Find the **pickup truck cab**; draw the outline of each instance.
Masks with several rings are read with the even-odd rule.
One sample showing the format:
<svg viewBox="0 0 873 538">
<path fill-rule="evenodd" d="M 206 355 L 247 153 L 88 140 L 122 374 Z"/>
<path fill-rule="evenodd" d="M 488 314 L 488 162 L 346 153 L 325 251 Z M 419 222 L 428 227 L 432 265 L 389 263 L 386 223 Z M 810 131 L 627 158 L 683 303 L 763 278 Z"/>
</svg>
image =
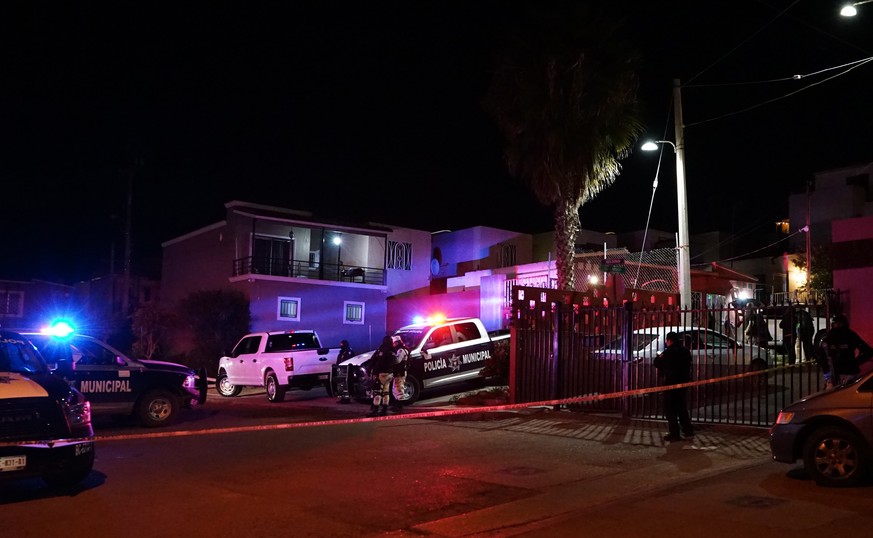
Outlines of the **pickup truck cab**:
<svg viewBox="0 0 873 538">
<path fill-rule="evenodd" d="M 205 403 L 207 391 L 207 380 L 205 372 L 197 373 L 186 365 L 170 362 L 133 359 L 102 340 L 76 333 L 64 336 L 41 332 L 22 332 L 24 336 L 36 347 L 58 375 L 83 394 L 90 402 L 92 413 L 96 416 L 133 416 L 142 426 L 155 427 L 169 425 L 177 419 L 181 409 L 190 408 Z"/>
<path fill-rule="evenodd" d="M 324 386 L 331 395 L 330 378 L 331 367 L 335 362 L 340 349 L 322 347 L 315 330 L 296 330 L 277 332 L 261 332 L 248 334 L 239 341 L 229 355 L 220 357 L 215 385 L 219 395 L 226 397 L 238 396 L 244 386 L 265 387 L 269 402 L 282 402 L 288 389 L 309 390 L 317 386 Z"/>
<path fill-rule="evenodd" d="M 494 351 L 494 342 L 510 338 L 509 334 L 488 333 L 479 318 L 454 318 L 436 322 L 412 324 L 400 328 L 393 335 L 401 338 L 409 351 L 405 389 L 398 399 L 399 404 L 408 405 L 418 400 L 424 392 L 434 388 L 470 381 L 482 378 L 480 372 Z M 347 391 L 351 396 L 360 401 L 370 399 L 372 392 L 368 369 L 374 350 L 356 356 L 336 366 L 332 372 L 334 391 Z"/>
</svg>

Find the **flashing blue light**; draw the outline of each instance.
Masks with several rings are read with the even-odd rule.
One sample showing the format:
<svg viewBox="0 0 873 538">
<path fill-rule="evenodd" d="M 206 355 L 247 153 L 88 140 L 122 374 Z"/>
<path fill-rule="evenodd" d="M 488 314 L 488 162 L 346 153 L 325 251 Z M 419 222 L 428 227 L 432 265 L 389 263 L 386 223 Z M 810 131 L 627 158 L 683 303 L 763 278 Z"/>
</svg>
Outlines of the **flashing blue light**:
<svg viewBox="0 0 873 538">
<path fill-rule="evenodd" d="M 49 334 L 53 336 L 64 337 L 68 336 L 76 330 L 67 322 L 62 320 L 53 323 L 50 327 L 41 329 L 41 332 L 45 334 Z"/>
</svg>

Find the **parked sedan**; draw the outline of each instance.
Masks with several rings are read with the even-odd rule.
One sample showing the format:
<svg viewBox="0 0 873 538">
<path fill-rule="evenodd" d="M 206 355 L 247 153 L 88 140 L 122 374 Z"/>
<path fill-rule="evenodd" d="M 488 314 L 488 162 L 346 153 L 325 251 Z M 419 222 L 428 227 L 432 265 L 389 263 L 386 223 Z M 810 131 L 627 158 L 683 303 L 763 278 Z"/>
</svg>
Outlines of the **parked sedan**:
<svg viewBox="0 0 873 538">
<path fill-rule="evenodd" d="M 670 326 L 666 327 L 647 327 L 634 330 L 630 339 L 630 355 L 633 362 L 650 364 L 656 356 L 666 348 L 666 335 L 673 331 L 691 352 L 699 366 L 704 366 L 709 375 L 724 375 L 752 370 L 763 370 L 767 368 L 770 360 L 768 350 L 759 346 L 740 342 L 717 331 L 697 326 Z M 619 336 L 606 345 L 600 352 L 612 355 L 619 354 L 622 348 L 623 337 Z"/>
<path fill-rule="evenodd" d="M 873 384 L 873 371 L 834 389 L 823 391 L 800 400 L 784 408 L 780 413 L 770 431 L 770 444 L 773 460 L 792 464 L 801 459 L 807 472 L 821 486 L 847 486 L 857 484 L 868 470 L 873 469 Z"/>
</svg>

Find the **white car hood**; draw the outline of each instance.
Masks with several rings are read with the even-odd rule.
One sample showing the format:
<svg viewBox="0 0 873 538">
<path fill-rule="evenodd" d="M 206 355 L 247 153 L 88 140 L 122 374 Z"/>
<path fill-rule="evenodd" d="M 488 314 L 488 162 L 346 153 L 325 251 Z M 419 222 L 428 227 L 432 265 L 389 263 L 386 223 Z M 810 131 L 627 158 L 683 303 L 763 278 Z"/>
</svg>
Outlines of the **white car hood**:
<svg viewBox="0 0 873 538">
<path fill-rule="evenodd" d="M 360 366 L 371 358 L 375 351 L 375 350 L 359 354 L 354 356 L 339 364 L 341 365 L 346 366 Z"/>
</svg>

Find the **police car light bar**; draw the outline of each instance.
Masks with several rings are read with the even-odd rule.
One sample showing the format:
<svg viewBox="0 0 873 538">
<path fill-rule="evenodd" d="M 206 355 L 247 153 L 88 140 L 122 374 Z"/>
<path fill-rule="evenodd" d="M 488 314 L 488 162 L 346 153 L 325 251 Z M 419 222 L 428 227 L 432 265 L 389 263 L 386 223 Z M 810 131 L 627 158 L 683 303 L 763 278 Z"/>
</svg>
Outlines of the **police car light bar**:
<svg viewBox="0 0 873 538">
<path fill-rule="evenodd" d="M 40 333 L 47 334 L 54 336 L 63 337 L 68 336 L 75 331 L 73 327 L 66 321 L 61 320 L 54 322 L 51 326 L 41 329 Z"/>
</svg>

